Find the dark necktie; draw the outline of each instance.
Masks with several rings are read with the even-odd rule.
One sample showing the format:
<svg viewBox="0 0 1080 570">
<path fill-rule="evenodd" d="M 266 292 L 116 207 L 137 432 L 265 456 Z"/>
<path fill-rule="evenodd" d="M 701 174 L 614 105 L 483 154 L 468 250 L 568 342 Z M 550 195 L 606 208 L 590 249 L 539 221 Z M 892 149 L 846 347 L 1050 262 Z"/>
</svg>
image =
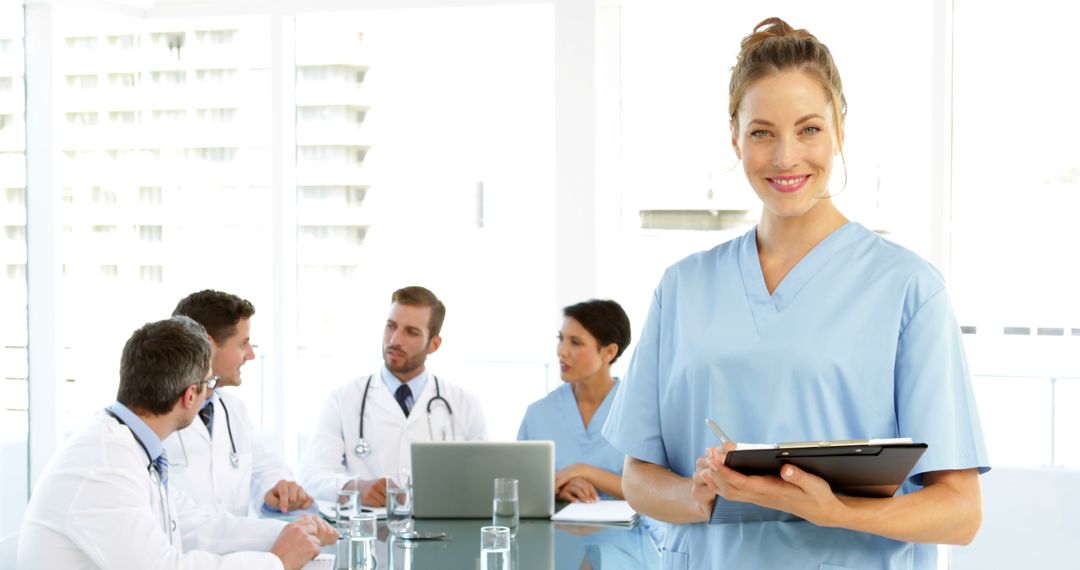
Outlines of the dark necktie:
<svg viewBox="0 0 1080 570">
<path fill-rule="evenodd" d="M 212 401 L 206 404 L 198 413 L 199 416 L 206 427 L 208 432 L 212 435 L 212 423 L 214 412 L 214 405 Z"/>
<path fill-rule="evenodd" d="M 407 384 L 403 384 L 395 391 L 395 398 L 407 418 L 410 411 L 407 402 L 407 400 L 411 398 L 412 394 L 410 389 Z"/>
<path fill-rule="evenodd" d="M 163 485 L 167 486 L 168 478 L 168 463 L 165 451 L 163 449 L 161 453 L 153 462 L 154 468 L 158 473 Z"/>
</svg>

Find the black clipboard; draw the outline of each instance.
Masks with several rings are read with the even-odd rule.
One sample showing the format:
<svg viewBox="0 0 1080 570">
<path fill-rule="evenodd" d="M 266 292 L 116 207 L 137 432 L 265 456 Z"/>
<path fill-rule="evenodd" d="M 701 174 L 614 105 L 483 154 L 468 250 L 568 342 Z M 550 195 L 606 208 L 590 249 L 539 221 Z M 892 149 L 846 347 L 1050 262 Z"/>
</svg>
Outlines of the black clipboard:
<svg viewBox="0 0 1080 570">
<path fill-rule="evenodd" d="M 912 471 L 915 464 L 928 447 L 926 443 L 886 443 L 882 444 L 822 442 L 808 442 L 804 444 L 781 444 L 775 448 L 735 450 L 728 452 L 725 465 L 746 475 L 778 475 L 781 467 L 786 464 L 793 464 L 828 481 L 834 492 L 847 495 L 871 497 L 892 497 Z"/>
</svg>

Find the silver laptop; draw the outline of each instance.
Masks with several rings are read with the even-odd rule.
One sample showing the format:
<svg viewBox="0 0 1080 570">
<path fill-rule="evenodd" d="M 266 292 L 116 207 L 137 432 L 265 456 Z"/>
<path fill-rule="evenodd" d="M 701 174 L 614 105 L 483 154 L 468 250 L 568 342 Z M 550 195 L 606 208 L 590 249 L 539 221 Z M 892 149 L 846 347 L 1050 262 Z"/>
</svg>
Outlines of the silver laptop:
<svg viewBox="0 0 1080 570">
<path fill-rule="evenodd" d="M 512 442 L 414 442 L 411 446 L 411 454 L 414 491 L 414 516 L 418 518 L 490 518 L 492 514 L 495 477 L 518 478 L 520 511 L 521 518 L 550 518 L 554 513 L 554 441 L 516 441 Z"/>
</svg>

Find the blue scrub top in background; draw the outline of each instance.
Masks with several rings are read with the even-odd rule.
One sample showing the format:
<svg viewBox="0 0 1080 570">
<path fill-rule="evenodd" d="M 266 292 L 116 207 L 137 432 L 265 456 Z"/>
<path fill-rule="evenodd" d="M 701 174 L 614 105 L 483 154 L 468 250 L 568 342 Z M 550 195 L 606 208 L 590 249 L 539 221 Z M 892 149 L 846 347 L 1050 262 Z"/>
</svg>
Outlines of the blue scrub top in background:
<svg viewBox="0 0 1080 570">
<path fill-rule="evenodd" d="M 602 434 L 623 453 L 691 477 L 696 459 L 717 442 L 704 423 L 712 417 L 735 441 L 765 443 L 814 440 L 908 437 L 929 445 L 900 494 L 920 488 L 922 472 L 979 467 L 985 473 L 988 463 L 960 334 L 941 276 L 926 260 L 851 222 L 832 233 L 803 258 L 770 295 L 765 286 L 756 246 L 756 228 L 736 239 L 682 260 L 667 270 L 655 292 L 648 319 Z M 661 568 L 936 568 L 936 546 L 900 542 L 865 533 L 819 527 L 804 521 L 669 525 Z"/>
<path fill-rule="evenodd" d="M 576 463 L 586 463 L 620 475 L 623 470 L 624 454 L 611 445 L 602 435 L 601 430 L 611 409 L 613 401 L 621 382 L 617 380 L 591 419 L 589 426 L 585 427 L 570 383 L 565 383 L 529 406 L 519 429 L 517 440 L 550 440 L 555 441 L 556 471 Z M 602 493 L 601 498 L 611 498 Z"/>
</svg>

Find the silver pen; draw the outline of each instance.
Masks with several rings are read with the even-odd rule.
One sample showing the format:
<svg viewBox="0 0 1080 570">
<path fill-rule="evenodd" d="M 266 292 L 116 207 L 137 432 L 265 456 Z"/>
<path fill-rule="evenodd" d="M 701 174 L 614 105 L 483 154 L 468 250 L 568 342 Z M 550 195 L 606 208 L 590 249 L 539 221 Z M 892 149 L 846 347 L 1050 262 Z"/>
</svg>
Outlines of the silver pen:
<svg viewBox="0 0 1080 570">
<path fill-rule="evenodd" d="M 708 426 L 720 441 L 722 443 L 726 443 L 733 440 L 724 433 L 717 423 L 710 419 L 706 418 L 705 421 Z"/>
</svg>

